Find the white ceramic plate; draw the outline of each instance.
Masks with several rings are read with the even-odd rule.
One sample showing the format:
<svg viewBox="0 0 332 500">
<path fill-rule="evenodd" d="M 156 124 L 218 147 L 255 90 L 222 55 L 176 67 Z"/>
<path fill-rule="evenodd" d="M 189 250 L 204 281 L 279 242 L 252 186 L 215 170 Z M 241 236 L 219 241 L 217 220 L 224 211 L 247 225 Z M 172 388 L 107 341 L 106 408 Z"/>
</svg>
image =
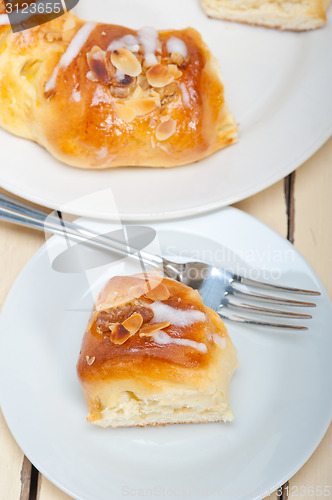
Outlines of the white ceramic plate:
<svg viewBox="0 0 332 500">
<path fill-rule="evenodd" d="M 228 323 L 229 332 L 238 350 L 241 365 L 234 376 L 231 386 L 231 406 L 236 416 L 232 424 L 218 424 L 176 425 L 156 428 L 102 429 L 85 422 L 87 410 L 75 370 L 82 338 L 92 304 L 91 290 L 97 291 L 109 275 L 140 271 L 137 267 L 124 260 L 90 271 L 86 275 L 60 273 L 53 270 L 50 263 L 63 250 L 63 243 L 57 236 L 50 239 L 27 265 L 10 292 L 2 313 L 0 325 L 0 392 L 2 409 L 10 429 L 21 448 L 40 471 L 59 487 L 78 500 L 103 500 L 143 495 L 156 500 L 162 495 L 197 500 L 210 497 L 226 500 L 262 499 L 295 473 L 311 455 L 321 440 L 330 422 L 332 405 L 330 387 L 332 372 L 330 357 L 332 342 L 329 327 L 332 321 L 331 303 L 320 282 L 308 265 L 287 241 L 251 217 L 230 207 L 216 214 L 174 223 L 155 224 L 161 249 L 169 255 L 202 257 L 255 276 L 254 269 L 258 269 L 260 278 L 272 274 L 276 281 L 320 290 L 323 294 L 318 299 L 307 333 L 294 333 L 250 328 Z M 104 225 L 90 221 L 86 224 L 101 231 Z"/>
<path fill-rule="evenodd" d="M 226 149 L 199 163 L 174 169 L 125 168 L 100 172 L 76 170 L 59 163 L 38 146 L 0 131 L 1 164 L 0 186 L 27 199 L 52 208 L 63 209 L 64 204 L 70 213 L 98 218 L 115 218 L 119 213 L 123 220 L 159 220 L 196 214 L 232 203 L 260 191 L 282 178 L 300 165 L 324 143 L 332 132 L 332 100 L 330 94 L 332 75 L 329 48 L 332 44 L 332 11 L 325 28 L 306 33 L 293 33 L 229 23 L 208 19 L 200 7 L 199 0 L 170 0 L 166 1 L 144 0 L 94 0 L 80 0 L 76 13 L 84 18 L 126 25 L 135 28 L 150 24 L 158 28 L 181 28 L 191 25 L 198 29 L 218 59 L 224 76 L 227 100 L 240 128 L 238 144 Z M 87 197 L 106 188 L 113 190 L 115 203 L 110 208 L 105 198 L 95 197 L 92 203 L 87 203 Z"/>
</svg>

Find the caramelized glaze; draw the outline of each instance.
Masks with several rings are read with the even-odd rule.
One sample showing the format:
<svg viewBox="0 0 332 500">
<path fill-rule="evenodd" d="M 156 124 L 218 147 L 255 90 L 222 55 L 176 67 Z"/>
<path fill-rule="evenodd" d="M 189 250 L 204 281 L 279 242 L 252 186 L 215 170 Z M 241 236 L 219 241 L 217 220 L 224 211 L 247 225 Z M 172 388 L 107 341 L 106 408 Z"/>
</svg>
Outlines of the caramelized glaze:
<svg viewBox="0 0 332 500">
<path fill-rule="evenodd" d="M 162 330 L 173 339 L 181 339 L 188 340 L 190 345 L 164 344 L 154 341 L 153 337 L 141 336 L 137 333 L 126 340 L 123 344 L 119 345 L 112 342 L 109 334 L 101 332 L 96 323 L 96 315 L 92 315 L 93 320 L 89 324 L 83 340 L 78 367 L 78 373 L 80 378 L 88 379 L 100 376 L 101 372 L 105 378 L 122 378 L 130 375 L 131 371 L 137 373 L 137 369 L 147 369 L 152 377 L 154 372 L 157 377 L 171 378 L 174 374 L 172 367 L 178 366 L 190 368 L 207 366 L 217 344 L 213 340 L 213 335 L 221 336 L 220 327 L 210 317 L 212 312 L 205 307 L 198 293 L 190 288 L 178 282 L 168 279 L 163 279 L 162 283 L 169 289 L 169 298 L 161 302 L 177 311 L 189 312 L 195 311 L 201 321 L 196 321 L 189 324 L 177 325 L 171 324 Z M 137 286 L 137 277 L 116 277 L 109 281 L 101 295 L 109 312 L 110 308 L 109 298 L 104 290 L 108 290 L 113 297 L 124 297 L 125 290 L 131 290 L 133 286 Z M 121 318 L 129 317 L 134 309 L 124 304 L 116 309 L 125 311 Z M 153 302 L 142 295 L 138 300 L 148 308 Z M 91 367 L 85 362 L 86 356 L 92 356 L 96 359 Z M 149 318 L 143 326 L 153 325 L 155 318 Z M 97 309 L 101 310 L 102 304 L 99 297 Z M 200 344 L 200 349 L 193 347 L 195 343 Z M 204 344 L 206 348 L 206 353 L 201 349 Z M 114 295 L 117 286 L 119 292 Z"/>
</svg>

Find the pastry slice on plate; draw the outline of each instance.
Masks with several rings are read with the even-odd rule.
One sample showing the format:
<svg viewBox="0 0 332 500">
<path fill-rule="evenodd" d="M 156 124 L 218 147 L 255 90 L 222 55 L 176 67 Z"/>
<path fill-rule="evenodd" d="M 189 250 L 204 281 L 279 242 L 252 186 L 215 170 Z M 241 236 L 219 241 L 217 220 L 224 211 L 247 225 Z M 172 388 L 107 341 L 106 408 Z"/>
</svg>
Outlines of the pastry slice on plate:
<svg viewBox="0 0 332 500">
<path fill-rule="evenodd" d="M 4 16 L 0 24 L 0 126 L 14 134 L 38 142 L 61 161 L 75 167 L 101 169 L 123 166 L 170 167 L 196 162 L 237 141 L 237 125 L 225 102 L 223 85 L 218 65 L 199 33 L 192 28 L 158 32 L 152 28 L 143 28 L 137 31 L 125 27 L 84 21 L 70 13 L 41 26 L 13 34 Z"/>
<path fill-rule="evenodd" d="M 310 30 L 324 26 L 326 19 L 326 12 L 331 0 L 201 0 L 203 8 L 209 16 L 230 21 L 234 21 L 286 30 L 293 30 L 297 31 Z"/>
<path fill-rule="evenodd" d="M 226 421 L 232 420 L 233 416 L 229 406 L 229 387 L 232 375 L 237 365 L 237 354 L 223 323 L 216 313 L 204 305 L 198 292 L 178 282 L 151 274 L 111 278 L 97 300 L 84 337 L 77 367 L 78 374 L 90 413 L 87 420 L 103 427 L 140 426 L 174 423 L 188 423 Z"/>
</svg>

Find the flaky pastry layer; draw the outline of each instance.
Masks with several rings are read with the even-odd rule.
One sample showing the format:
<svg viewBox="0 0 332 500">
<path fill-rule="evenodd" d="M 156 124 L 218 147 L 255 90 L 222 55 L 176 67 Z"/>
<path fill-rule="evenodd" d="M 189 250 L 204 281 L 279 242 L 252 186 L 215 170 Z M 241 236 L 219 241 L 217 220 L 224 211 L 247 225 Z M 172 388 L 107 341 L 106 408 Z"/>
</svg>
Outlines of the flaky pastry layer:
<svg viewBox="0 0 332 500">
<path fill-rule="evenodd" d="M 202 6 L 205 11 L 209 16 L 229 21 L 233 21 L 287 30 L 299 31 L 316 29 L 323 26 L 326 21 L 326 11 L 331 0 L 226 0 L 201 0 Z"/>
</svg>

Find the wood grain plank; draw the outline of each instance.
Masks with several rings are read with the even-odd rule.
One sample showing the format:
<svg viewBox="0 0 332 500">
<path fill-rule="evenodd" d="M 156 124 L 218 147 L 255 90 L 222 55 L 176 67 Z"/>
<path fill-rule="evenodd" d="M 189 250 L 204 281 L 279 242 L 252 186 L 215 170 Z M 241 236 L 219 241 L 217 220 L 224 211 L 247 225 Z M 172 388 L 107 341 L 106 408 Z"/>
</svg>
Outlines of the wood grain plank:
<svg viewBox="0 0 332 500">
<path fill-rule="evenodd" d="M 31 477 L 32 465 L 30 461 L 29 461 L 27 457 L 24 457 L 21 472 L 21 487 L 20 500 L 28 500 L 30 499 L 30 495 Z"/>
<path fill-rule="evenodd" d="M 1 257 L 0 264 L 0 308 L 2 308 L 6 297 L 17 276 L 24 266 L 44 241 L 43 234 L 2 222 L 0 222 L 0 253 Z M 17 445 L 8 428 L 4 420 L 3 416 L 0 411 L 0 440 L 1 444 L 0 463 L 0 500 L 28 500 L 30 491 L 30 479 L 31 465 Z"/>
<path fill-rule="evenodd" d="M 318 275 L 329 293 L 332 297 L 332 275 L 331 271 L 332 227 L 331 221 L 332 213 L 332 198 L 331 194 L 332 182 L 332 138 L 321 149 L 296 172 L 296 179 L 294 193 L 295 206 L 294 223 L 294 244 L 311 265 Z M 332 426 L 329 430 L 317 450 L 305 465 L 289 482 L 289 499 L 298 498 L 305 500 L 321 497 L 320 491 L 326 489 L 327 496 L 332 497 Z"/>
<path fill-rule="evenodd" d="M 233 206 L 255 217 L 276 231 L 284 237 L 287 237 L 287 216 L 284 189 L 284 181 L 281 180 L 269 188 L 234 205 Z"/>
<path fill-rule="evenodd" d="M 8 428 L 0 410 L 0 440 L 1 444 L 0 463 L 0 500 L 7 500 L 11 499 L 16 500 L 20 499 L 22 486 L 21 481 L 21 471 L 24 459 L 24 455 L 16 443 Z"/>
<path fill-rule="evenodd" d="M 48 480 L 45 477 L 41 476 L 40 481 L 40 486 L 39 493 L 37 497 L 37 500 L 71 500 L 71 497 L 59 489 Z"/>
<path fill-rule="evenodd" d="M 302 254 L 313 268 L 320 278 L 329 293 L 332 298 L 332 274 L 330 268 L 331 264 L 332 242 L 332 198 L 331 194 L 332 188 L 332 138 L 318 152 L 297 171 L 295 191 L 295 222 L 294 245 Z"/>
</svg>

